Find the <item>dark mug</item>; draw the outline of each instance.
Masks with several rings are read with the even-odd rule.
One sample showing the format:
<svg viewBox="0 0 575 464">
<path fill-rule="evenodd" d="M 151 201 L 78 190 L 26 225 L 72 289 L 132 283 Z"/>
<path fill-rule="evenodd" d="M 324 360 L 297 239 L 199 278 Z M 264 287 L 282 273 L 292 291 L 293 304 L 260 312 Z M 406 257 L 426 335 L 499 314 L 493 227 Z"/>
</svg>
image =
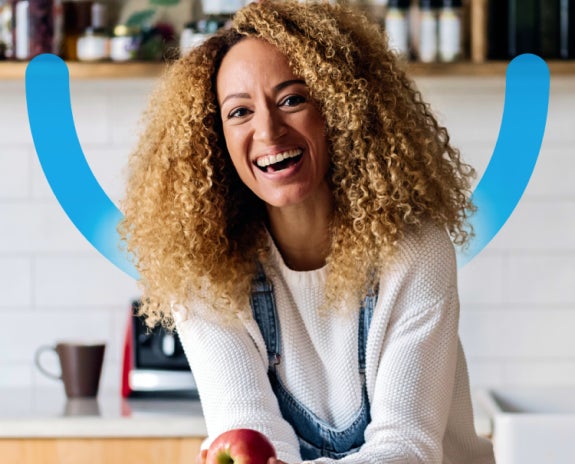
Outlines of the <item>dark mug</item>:
<svg viewBox="0 0 575 464">
<path fill-rule="evenodd" d="M 42 346 L 37 349 L 35 356 L 35 363 L 39 370 L 45 375 L 54 379 L 63 381 L 66 395 L 69 398 L 93 397 L 97 396 L 105 349 L 105 343 L 98 343 L 90 344 L 79 342 L 60 342 L 53 346 Z M 57 353 L 60 363 L 61 373 L 57 374 L 50 372 L 43 367 L 41 363 L 41 355 L 47 351 L 53 351 Z"/>
</svg>

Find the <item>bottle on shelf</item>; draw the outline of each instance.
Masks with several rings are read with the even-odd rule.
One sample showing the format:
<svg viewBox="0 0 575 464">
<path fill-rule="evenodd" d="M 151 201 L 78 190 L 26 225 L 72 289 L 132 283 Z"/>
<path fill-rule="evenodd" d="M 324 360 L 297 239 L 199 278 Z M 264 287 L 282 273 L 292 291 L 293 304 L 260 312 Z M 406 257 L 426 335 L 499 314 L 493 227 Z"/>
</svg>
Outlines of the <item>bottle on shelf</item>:
<svg viewBox="0 0 575 464">
<path fill-rule="evenodd" d="M 107 6 L 100 2 L 90 2 L 89 13 L 89 26 L 84 29 L 76 42 L 76 55 L 78 60 L 83 61 L 102 61 L 110 58 L 110 39 L 108 29 Z"/>
<path fill-rule="evenodd" d="M 438 10 L 441 4 L 440 0 L 419 0 L 419 30 L 418 57 L 419 61 L 426 63 L 435 62 L 438 57 Z"/>
<path fill-rule="evenodd" d="M 539 0 L 508 0 L 509 13 L 508 32 L 508 57 L 512 58 L 520 54 L 527 53 L 539 53 L 539 47 L 540 25 L 538 19 L 538 4 Z"/>
<path fill-rule="evenodd" d="M 14 53 L 15 58 L 19 60 L 28 60 L 42 53 L 54 53 L 54 0 L 19 0 L 15 3 L 14 18 L 15 18 Z"/>
<path fill-rule="evenodd" d="M 509 51 L 508 42 L 509 38 L 508 34 L 509 14 L 509 10 L 507 0 L 488 1 L 487 9 L 486 46 L 487 47 L 486 58 L 490 60 L 500 60 L 507 59 L 509 55 Z"/>
<path fill-rule="evenodd" d="M 61 55 L 65 60 L 74 61 L 78 59 L 77 52 L 77 41 L 87 28 L 91 27 L 92 21 L 92 3 L 88 1 L 71 1 L 67 0 L 62 3 L 63 15 Z"/>
<path fill-rule="evenodd" d="M 559 11 L 559 55 L 561 59 L 575 59 L 575 0 L 560 0 Z"/>
<path fill-rule="evenodd" d="M 29 2 L 26 0 L 19 0 L 14 3 L 14 58 L 18 60 L 27 60 L 30 54 L 29 35 Z"/>
<path fill-rule="evenodd" d="M 0 60 L 10 59 L 13 55 L 13 14 L 12 3 L 8 0 L 0 0 Z"/>
<path fill-rule="evenodd" d="M 393 50 L 400 56 L 404 58 L 409 58 L 409 39 L 410 35 L 409 30 L 409 14 L 410 0 L 388 0 L 386 13 L 384 19 L 385 29 L 389 43 L 389 48 Z"/>
<path fill-rule="evenodd" d="M 540 0 L 538 7 L 539 9 L 538 15 L 539 19 L 539 53 L 541 57 L 551 59 L 559 58 L 560 52 L 560 9 L 559 0 Z"/>
<path fill-rule="evenodd" d="M 458 60 L 462 57 L 462 0 L 443 0 L 438 16 L 438 52 L 439 60 L 443 62 L 450 62 Z"/>
<path fill-rule="evenodd" d="M 108 10 L 107 5 L 101 2 L 95 2 L 91 4 L 90 13 L 90 19 L 91 27 L 97 30 L 103 31 L 107 31 L 108 27 Z"/>
</svg>

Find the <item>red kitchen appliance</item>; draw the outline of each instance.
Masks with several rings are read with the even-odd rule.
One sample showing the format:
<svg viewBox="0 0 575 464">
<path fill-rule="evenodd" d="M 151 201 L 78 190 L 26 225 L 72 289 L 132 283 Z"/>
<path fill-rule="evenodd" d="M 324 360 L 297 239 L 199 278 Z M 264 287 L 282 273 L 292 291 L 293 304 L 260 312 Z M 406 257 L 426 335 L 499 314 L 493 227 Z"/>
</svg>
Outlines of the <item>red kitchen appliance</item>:
<svg viewBox="0 0 575 464">
<path fill-rule="evenodd" d="M 149 329 L 142 318 L 136 315 L 140 302 L 135 300 L 131 306 L 125 335 L 121 385 L 123 398 L 136 397 L 175 397 L 198 398 L 197 388 L 183 349 L 182 345 L 176 332 L 170 332 L 159 326 Z"/>
</svg>

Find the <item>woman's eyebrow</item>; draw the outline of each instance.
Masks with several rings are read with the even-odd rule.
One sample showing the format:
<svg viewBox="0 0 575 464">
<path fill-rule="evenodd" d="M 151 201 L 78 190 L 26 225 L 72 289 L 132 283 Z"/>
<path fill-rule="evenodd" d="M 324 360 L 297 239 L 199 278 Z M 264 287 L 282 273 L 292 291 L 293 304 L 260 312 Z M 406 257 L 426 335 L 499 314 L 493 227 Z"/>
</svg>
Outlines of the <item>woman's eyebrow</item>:
<svg viewBox="0 0 575 464">
<path fill-rule="evenodd" d="M 292 79 L 280 83 L 273 87 L 274 92 L 278 92 L 287 87 L 291 85 L 297 84 L 306 85 L 305 81 L 302 79 Z M 238 93 L 233 93 L 228 95 L 224 98 L 220 104 L 221 107 L 227 100 L 234 98 L 250 98 L 250 93 L 240 92 Z"/>
<path fill-rule="evenodd" d="M 250 98 L 250 94 L 246 93 L 232 93 L 234 94 L 230 94 L 225 97 L 220 104 L 221 107 L 227 100 L 228 100 L 232 98 Z"/>
<path fill-rule="evenodd" d="M 305 81 L 302 79 L 292 79 L 280 83 L 278 84 L 274 87 L 274 91 L 278 92 L 285 88 L 295 84 L 301 84 L 306 85 Z"/>
</svg>

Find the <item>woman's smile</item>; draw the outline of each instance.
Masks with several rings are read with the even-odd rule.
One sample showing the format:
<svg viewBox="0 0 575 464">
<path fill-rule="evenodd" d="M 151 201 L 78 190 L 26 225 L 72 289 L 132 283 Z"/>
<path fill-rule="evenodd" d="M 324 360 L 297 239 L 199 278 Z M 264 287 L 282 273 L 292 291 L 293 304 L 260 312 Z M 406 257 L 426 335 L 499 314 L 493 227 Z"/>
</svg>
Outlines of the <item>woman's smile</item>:
<svg viewBox="0 0 575 464">
<path fill-rule="evenodd" d="M 299 149 L 292 149 L 274 154 L 270 154 L 259 157 L 255 161 L 257 166 L 264 172 L 273 173 L 287 169 L 298 165 L 302 158 L 303 150 Z"/>
</svg>

